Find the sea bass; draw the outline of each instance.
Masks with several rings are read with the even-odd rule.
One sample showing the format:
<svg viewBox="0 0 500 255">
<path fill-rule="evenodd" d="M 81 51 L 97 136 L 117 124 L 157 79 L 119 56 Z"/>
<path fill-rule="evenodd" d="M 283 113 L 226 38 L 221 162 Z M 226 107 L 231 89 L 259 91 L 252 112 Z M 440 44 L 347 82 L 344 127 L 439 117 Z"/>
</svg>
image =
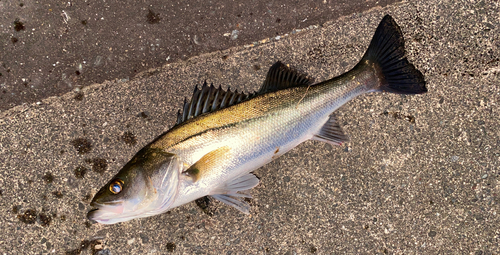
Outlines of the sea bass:
<svg viewBox="0 0 500 255">
<path fill-rule="evenodd" d="M 348 139 L 332 113 L 345 103 L 359 95 L 369 92 L 386 92 L 404 94 L 418 94 L 427 92 L 423 75 L 405 57 L 404 40 L 401 30 L 394 20 L 388 15 L 381 21 L 365 54 L 360 61 L 352 70 L 337 77 L 315 84 L 305 75 L 279 62 L 271 67 L 260 90 L 251 94 L 240 93 L 204 84 L 201 89 L 196 88 L 190 101 L 185 102 L 182 112 L 179 111 L 176 125 L 142 149 L 121 169 L 117 175 L 98 191 L 90 205 L 96 208 L 88 212 L 88 218 L 103 224 L 111 224 L 159 214 L 205 196 L 210 196 L 245 213 L 249 213 L 250 207 L 243 199 L 251 197 L 249 190 L 258 185 L 259 180 L 252 172 L 309 139 L 318 140 L 338 146 Z"/>
</svg>

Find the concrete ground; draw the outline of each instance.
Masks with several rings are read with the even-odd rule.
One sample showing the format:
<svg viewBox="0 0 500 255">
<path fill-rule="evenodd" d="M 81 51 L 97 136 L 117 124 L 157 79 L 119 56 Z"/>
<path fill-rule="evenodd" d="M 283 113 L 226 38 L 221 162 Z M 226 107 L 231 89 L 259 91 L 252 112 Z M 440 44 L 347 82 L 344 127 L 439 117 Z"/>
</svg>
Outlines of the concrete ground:
<svg viewBox="0 0 500 255">
<path fill-rule="evenodd" d="M 194 57 L 145 72 L 129 82 L 115 81 L 92 85 L 81 90 L 3 111 L 0 116 L 0 251 L 8 254 L 288 254 L 500 254 L 500 216 L 500 111 L 498 105 L 500 98 L 500 3 L 496 1 L 429 1 L 399 3 L 353 15 L 255 46 L 242 46 Z M 252 92 L 259 87 L 270 65 L 278 60 L 295 65 L 320 81 L 345 72 L 357 62 L 364 52 L 378 23 L 385 14 L 391 14 L 401 27 L 405 37 L 409 58 L 425 75 L 429 92 L 423 95 L 407 96 L 380 93 L 360 96 L 338 110 L 338 116 L 351 141 L 340 148 L 313 141 L 306 142 L 278 159 L 256 171 L 262 183 L 253 190 L 251 215 L 246 215 L 217 202 L 212 216 L 207 215 L 193 202 L 161 215 L 109 226 L 89 222 L 86 218 L 90 199 L 138 150 L 175 122 L 175 117 L 184 97 L 189 97 L 194 85 L 204 80 Z"/>
<path fill-rule="evenodd" d="M 217 1 L 195 0 L 172 1 L 158 0 L 134 1 L 113 0 L 101 1 L 67 1 L 51 0 L 37 1 L 31 0 L 13 1 L 0 1 L 0 24 L 0 112 L 17 105 L 34 103 L 50 96 L 59 95 L 96 83 L 117 79 L 125 81 L 133 79 L 138 73 L 205 53 L 218 51 L 259 41 L 265 38 L 281 36 L 296 29 L 301 29 L 369 9 L 375 6 L 384 6 L 401 0 L 345 0 L 299 1 L 278 0 L 268 1 L 244 1 L 222 0 Z"/>
</svg>

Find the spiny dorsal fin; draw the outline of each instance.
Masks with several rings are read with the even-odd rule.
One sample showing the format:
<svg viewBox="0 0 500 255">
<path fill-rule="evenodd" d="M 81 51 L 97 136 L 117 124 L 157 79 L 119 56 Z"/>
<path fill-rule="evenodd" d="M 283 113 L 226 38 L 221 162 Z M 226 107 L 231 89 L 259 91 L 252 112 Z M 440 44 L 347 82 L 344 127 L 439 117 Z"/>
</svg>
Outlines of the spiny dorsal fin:
<svg viewBox="0 0 500 255">
<path fill-rule="evenodd" d="M 295 87 L 308 86 L 310 85 L 315 81 L 311 78 L 307 77 L 307 74 L 301 73 L 294 69 L 289 67 L 278 60 L 269 70 L 266 79 L 257 94 L 263 94 L 268 92 L 272 92 L 288 88 Z"/>
<path fill-rule="evenodd" d="M 179 109 L 176 124 L 177 125 L 187 120 L 205 113 L 214 111 L 234 105 L 254 96 L 254 93 L 250 94 L 241 93 L 237 91 L 232 92 L 229 87 L 226 91 L 219 86 L 219 88 L 214 87 L 212 83 L 209 87 L 205 80 L 205 82 L 200 90 L 197 85 L 194 90 L 193 95 L 189 102 L 185 97 L 182 112 Z"/>
</svg>

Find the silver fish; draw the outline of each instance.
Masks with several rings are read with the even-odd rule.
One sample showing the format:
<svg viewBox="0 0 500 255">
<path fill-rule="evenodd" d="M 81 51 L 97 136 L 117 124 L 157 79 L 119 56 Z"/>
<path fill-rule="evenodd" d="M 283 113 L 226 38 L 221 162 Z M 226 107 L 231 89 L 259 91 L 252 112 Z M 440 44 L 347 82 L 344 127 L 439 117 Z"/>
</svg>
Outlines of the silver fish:
<svg viewBox="0 0 500 255">
<path fill-rule="evenodd" d="M 400 28 L 390 16 L 385 16 L 379 25 L 365 55 L 352 70 L 337 77 L 315 84 L 306 76 L 279 62 L 271 67 L 260 90 L 252 94 L 246 94 L 209 86 L 205 83 L 201 89 L 196 88 L 190 101 L 185 103 L 182 113 L 178 113 L 177 124 L 141 150 L 127 163 L 115 177 L 99 190 L 90 204 L 97 208 L 88 212 L 88 218 L 100 223 L 111 224 L 159 214 L 205 196 L 210 196 L 245 213 L 249 213 L 250 207 L 242 198 L 250 198 L 249 190 L 258 185 L 259 180 L 252 172 L 305 141 L 311 139 L 338 145 L 348 140 L 332 113 L 345 103 L 357 96 L 369 92 L 385 92 L 405 94 L 418 94 L 427 92 L 423 75 L 405 58 L 404 39 Z"/>
</svg>

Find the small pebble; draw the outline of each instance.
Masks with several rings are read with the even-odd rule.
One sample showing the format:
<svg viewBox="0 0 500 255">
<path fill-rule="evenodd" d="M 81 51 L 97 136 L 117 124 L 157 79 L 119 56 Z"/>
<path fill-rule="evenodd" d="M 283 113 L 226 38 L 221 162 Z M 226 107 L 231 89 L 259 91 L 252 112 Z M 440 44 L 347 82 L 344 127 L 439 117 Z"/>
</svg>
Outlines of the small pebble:
<svg viewBox="0 0 500 255">
<path fill-rule="evenodd" d="M 131 238 L 133 239 L 127 240 L 127 244 L 130 245 L 131 245 L 135 242 L 135 238 Z"/>
<path fill-rule="evenodd" d="M 238 37 L 239 31 L 237 30 L 233 30 L 231 34 L 231 38 L 232 40 L 236 40 Z"/>
</svg>

